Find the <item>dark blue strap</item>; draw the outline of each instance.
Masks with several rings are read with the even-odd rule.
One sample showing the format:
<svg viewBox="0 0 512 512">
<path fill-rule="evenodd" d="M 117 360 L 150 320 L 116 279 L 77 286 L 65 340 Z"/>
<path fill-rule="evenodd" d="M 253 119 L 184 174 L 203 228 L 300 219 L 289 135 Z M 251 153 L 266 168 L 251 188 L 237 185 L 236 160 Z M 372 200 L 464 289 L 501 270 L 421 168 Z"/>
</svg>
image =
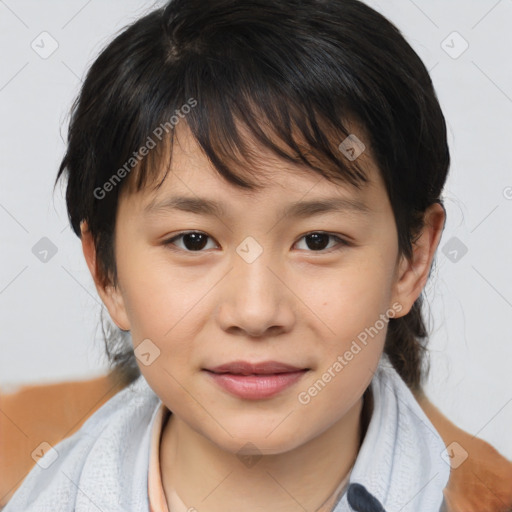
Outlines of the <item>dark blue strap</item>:
<svg viewBox="0 0 512 512">
<path fill-rule="evenodd" d="M 356 483 L 351 483 L 348 489 L 347 496 L 348 503 L 355 512 L 386 512 L 379 500 L 369 493 L 363 485 Z"/>
</svg>

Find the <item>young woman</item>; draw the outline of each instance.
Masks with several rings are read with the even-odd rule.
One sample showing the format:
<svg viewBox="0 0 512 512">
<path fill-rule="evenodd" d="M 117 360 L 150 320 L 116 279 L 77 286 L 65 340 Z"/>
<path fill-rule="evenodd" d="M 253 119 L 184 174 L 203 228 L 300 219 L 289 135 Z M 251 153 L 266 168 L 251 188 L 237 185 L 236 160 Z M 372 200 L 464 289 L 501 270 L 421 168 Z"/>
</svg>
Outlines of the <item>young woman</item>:
<svg viewBox="0 0 512 512">
<path fill-rule="evenodd" d="M 72 228 L 81 238 L 85 257 L 99 294 L 120 332 L 108 340 L 115 363 L 135 372 L 133 382 L 92 415 L 78 432 L 47 452 L 8 504 L 6 511 L 138 510 L 166 511 L 278 510 L 425 512 L 463 509 L 467 475 L 478 470 L 471 458 L 451 478 L 445 444 L 457 438 L 464 446 L 469 437 L 448 423 L 422 395 L 427 335 L 421 313 L 421 299 L 446 219 L 441 196 L 450 164 L 444 119 L 426 67 L 395 27 L 381 15 L 357 0 L 174 0 L 129 26 L 107 46 L 91 67 L 72 113 L 68 148 L 57 177 L 68 176 L 67 203 Z"/>
</svg>

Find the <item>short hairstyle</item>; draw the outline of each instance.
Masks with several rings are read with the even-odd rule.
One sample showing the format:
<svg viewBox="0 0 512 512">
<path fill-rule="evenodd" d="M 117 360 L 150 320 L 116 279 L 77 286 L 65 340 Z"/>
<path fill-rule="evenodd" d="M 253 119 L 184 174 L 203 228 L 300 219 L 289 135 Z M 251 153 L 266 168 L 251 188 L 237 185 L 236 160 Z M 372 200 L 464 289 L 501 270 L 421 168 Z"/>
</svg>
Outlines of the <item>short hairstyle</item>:
<svg viewBox="0 0 512 512">
<path fill-rule="evenodd" d="M 368 179 L 360 165 L 337 148 L 350 133 L 349 124 L 360 127 L 358 137 L 370 146 L 392 206 L 398 234 L 399 254 L 410 258 L 427 208 L 440 200 L 450 163 L 445 121 L 427 68 L 399 31 L 388 19 L 358 0 L 172 0 L 123 29 L 101 52 L 90 68 L 72 108 L 66 153 L 62 160 L 55 183 L 64 175 L 68 176 L 66 199 L 69 219 L 74 232 L 80 237 L 80 222 L 86 219 L 96 246 L 98 271 L 105 284 L 117 285 L 114 240 L 117 204 L 120 192 L 127 186 L 139 190 L 155 180 L 169 164 L 176 122 L 185 122 L 218 173 L 231 183 L 250 191 L 258 186 L 257 154 L 247 146 L 247 135 L 280 158 L 298 164 L 330 180 L 345 182 L 358 187 Z M 421 391 L 428 333 L 421 313 L 422 293 L 406 316 L 390 319 L 384 349 L 398 373 L 412 390 Z M 110 364 L 130 374 L 129 381 L 140 374 L 129 338 L 116 327 L 103 335 Z"/>
</svg>

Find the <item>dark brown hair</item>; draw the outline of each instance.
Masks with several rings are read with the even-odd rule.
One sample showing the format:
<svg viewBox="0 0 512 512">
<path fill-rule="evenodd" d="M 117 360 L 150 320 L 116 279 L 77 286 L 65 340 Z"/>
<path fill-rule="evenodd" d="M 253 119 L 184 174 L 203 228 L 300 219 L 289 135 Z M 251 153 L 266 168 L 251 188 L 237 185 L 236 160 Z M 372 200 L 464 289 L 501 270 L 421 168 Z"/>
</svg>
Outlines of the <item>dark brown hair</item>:
<svg viewBox="0 0 512 512">
<path fill-rule="evenodd" d="M 117 285 L 114 238 L 118 194 L 128 184 L 138 190 L 154 180 L 168 164 L 169 149 L 173 146 L 175 121 L 186 122 L 197 141 L 221 176 L 243 189 L 258 187 L 257 155 L 248 146 L 240 128 L 259 144 L 272 150 L 279 157 L 298 164 L 328 179 L 342 181 L 358 187 L 367 180 L 363 169 L 339 150 L 338 145 L 350 134 L 349 123 L 362 127 L 358 135 L 370 149 L 385 182 L 397 226 L 400 253 L 411 259 L 413 245 L 423 225 L 423 212 L 440 198 L 450 164 L 445 121 L 427 69 L 397 28 L 377 12 L 358 0 L 173 0 L 122 30 L 103 50 L 91 66 L 71 112 L 67 148 L 54 185 L 64 173 L 68 179 L 66 197 L 69 218 L 74 232 L 80 237 L 80 222 L 86 219 L 96 245 L 98 270 L 106 283 Z M 421 311 L 422 294 L 406 316 L 389 320 L 385 350 L 397 371 L 412 390 L 419 390 L 424 373 L 427 333 Z M 103 335 L 111 364 L 129 374 L 128 380 L 140 375 L 128 335 L 113 327 Z M 141 148 L 154 146 L 146 156 Z"/>
</svg>

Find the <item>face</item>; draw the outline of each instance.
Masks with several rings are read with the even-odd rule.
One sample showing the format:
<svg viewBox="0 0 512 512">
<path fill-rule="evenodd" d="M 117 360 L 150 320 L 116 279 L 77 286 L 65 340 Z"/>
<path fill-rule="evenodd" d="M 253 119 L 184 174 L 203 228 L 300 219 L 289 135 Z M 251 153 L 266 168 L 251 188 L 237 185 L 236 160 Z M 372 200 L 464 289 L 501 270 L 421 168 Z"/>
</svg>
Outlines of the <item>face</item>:
<svg viewBox="0 0 512 512">
<path fill-rule="evenodd" d="M 118 208 L 115 240 L 119 287 L 110 296 L 100 291 L 114 321 L 123 329 L 130 329 L 141 373 L 168 408 L 193 431 L 233 454 L 250 441 L 262 452 L 274 455 L 300 446 L 340 422 L 359 401 L 370 382 L 383 350 L 388 319 L 405 315 L 425 284 L 397 263 L 398 240 L 393 213 L 383 183 L 368 150 L 359 157 L 371 181 L 360 190 L 330 181 L 261 152 L 260 167 L 273 176 L 262 190 L 248 192 L 224 181 L 209 162 L 183 124 L 173 154 L 171 170 L 160 190 L 122 194 Z M 302 370 L 285 387 L 265 396 L 241 395 L 225 389 L 207 369 L 238 360 L 250 362 L 278 361 Z M 177 197 L 217 202 L 222 210 L 212 212 L 186 201 L 169 205 Z M 338 209 L 306 207 L 308 202 L 331 201 Z M 275 377 L 266 380 L 274 385 Z"/>
</svg>

